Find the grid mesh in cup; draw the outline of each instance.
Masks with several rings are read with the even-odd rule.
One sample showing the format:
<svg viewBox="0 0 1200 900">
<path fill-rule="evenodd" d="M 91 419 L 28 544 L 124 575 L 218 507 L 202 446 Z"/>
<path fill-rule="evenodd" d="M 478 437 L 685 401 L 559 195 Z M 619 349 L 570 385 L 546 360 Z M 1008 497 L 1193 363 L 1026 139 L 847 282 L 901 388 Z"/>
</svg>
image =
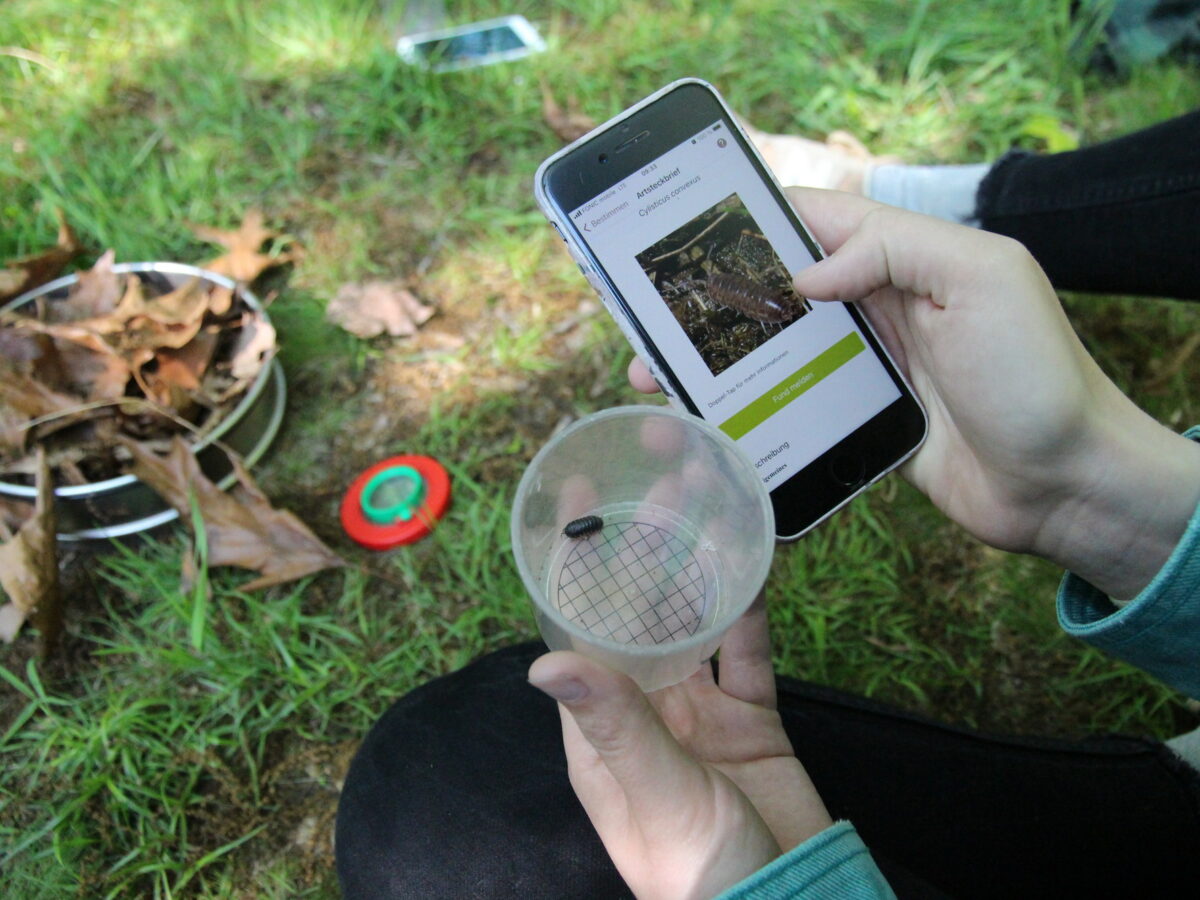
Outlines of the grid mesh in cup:
<svg viewBox="0 0 1200 900">
<path fill-rule="evenodd" d="M 642 522 L 607 522 L 600 531 L 574 540 L 557 576 L 558 607 L 565 617 L 595 635 L 628 644 L 659 644 L 681 639 L 697 632 L 706 611 L 706 578 L 694 553 L 678 536 L 659 526 Z"/>
</svg>

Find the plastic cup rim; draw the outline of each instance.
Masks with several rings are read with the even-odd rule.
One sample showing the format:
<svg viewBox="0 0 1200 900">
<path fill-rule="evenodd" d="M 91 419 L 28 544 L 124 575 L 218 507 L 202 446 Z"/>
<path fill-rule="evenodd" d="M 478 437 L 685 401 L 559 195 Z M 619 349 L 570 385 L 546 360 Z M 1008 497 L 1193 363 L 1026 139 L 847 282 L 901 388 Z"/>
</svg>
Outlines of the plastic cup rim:
<svg viewBox="0 0 1200 900">
<path fill-rule="evenodd" d="M 519 574 L 537 614 L 547 616 L 561 629 L 588 645 L 620 655 L 641 658 L 669 657 L 720 638 L 745 613 L 761 590 L 769 573 L 774 545 L 774 516 L 768 492 L 732 438 L 699 417 L 664 406 L 634 404 L 609 408 L 580 418 L 552 436 L 531 460 L 519 482 L 510 517 L 510 539 Z M 521 515 L 532 478 L 540 463 L 556 445 L 573 433 L 607 419 L 648 415 L 674 418 L 705 432 L 742 464 L 760 490 L 756 491 L 766 519 L 766 551 L 759 575 L 752 580 L 754 589 L 722 618 L 686 638 L 668 643 L 644 645 L 624 643 L 599 636 L 573 623 L 550 604 L 547 598 L 540 602 L 537 598 L 544 593 L 524 557 L 518 550 Z"/>
</svg>

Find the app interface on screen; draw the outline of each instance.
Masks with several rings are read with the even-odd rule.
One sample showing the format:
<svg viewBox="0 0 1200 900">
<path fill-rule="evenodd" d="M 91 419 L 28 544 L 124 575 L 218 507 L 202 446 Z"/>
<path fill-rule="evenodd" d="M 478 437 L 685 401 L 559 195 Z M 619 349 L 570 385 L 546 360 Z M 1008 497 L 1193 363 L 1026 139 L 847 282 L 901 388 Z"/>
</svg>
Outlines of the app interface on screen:
<svg viewBox="0 0 1200 900">
<path fill-rule="evenodd" d="M 811 255 L 725 126 L 717 121 L 634 174 L 568 214 L 703 414 L 738 442 L 770 489 L 777 486 L 901 396 L 842 304 L 810 303 L 793 291 L 790 274 L 814 262 Z"/>
</svg>

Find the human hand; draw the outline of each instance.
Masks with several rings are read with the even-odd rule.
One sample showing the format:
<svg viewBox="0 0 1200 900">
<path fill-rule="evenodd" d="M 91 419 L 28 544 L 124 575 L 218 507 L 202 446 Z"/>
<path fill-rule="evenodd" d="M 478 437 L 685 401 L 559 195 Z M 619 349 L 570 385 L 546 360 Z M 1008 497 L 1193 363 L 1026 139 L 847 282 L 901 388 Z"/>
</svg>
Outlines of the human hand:
<svg viewBox="0 0 1200 900">
<path fill-rule="evenodd" d="M 777 711 L 762 596 L 731 630 L 721 648 L 719 685 L 709 664 L 683 683 L 644 696 L 630 679 L 572 652 L 555 652 L 539 658 L 530 669 L 529 681 L 559 701 L 571 784 L 622 877 L 638 898 L 697 898 L 714 896 L 833 823 L 784 733 Z"/>
<path fill-rule="evenodd" d="M 1135 407 L 1100 370 L 1075 335 L 1045 275 L 1023 247 L 1010 239 L 884 206 L 848 194 L 792 188 L 789 197 L 830 257 L 796 274 L 796 289 L 809 299 L 856 301 L 925 404 L 930 423 L 927 440 L 903 473 L 943 511 L 982 540 L 998 548 L 1041 555 L 1075 572 L 1114 597 L 1129 598 L 1145 586 L 1170 555 L 1200 497 L 1200 447 L 1166 430 Z M 632 371 L 631 381 L 642 390 L 650 387 L 641 371 Z"/>
</svg>

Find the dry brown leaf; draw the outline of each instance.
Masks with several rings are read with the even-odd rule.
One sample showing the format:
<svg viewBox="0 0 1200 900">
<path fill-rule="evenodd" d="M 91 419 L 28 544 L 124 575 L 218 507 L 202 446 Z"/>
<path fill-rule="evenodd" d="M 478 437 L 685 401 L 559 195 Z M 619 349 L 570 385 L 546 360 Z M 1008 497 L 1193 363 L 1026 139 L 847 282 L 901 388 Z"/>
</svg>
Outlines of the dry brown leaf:
<svg viewBox="0 0 1200 900">
<path fill-rule="evenodd" d="M 37 478 L 38 494 L 33 515 L 25 521 L 13 537 L 0 546 L 0 584 L 10 601 L 0 608 L 0 640 L 11 643 L 26 619 L 32 616 L 42 634 L 45 647 L 50 648 L 60 635 L 62 624 L 62 600 L 59 588 L 56 548 L 56 530 L 53 503 L 53 488 L 49 465 L 44 453 L 40 453 Z"/>
<path fill-rule="evenodd" d="M 28 279 L 27 273 L 21 269 L 0 269 L 0 303 L 19 295 Z"/>
<path fill-rule="evenodd" d="M 202 320 L 198 319 L 191 322 L 174 325 L 164 324 L 148 316 L 138 316 L 128 322 L 126 328 L 116 341 L 117 350 L 128 358 L 133 366 L 134 359 L 143 357 L 141 365 L 153 358 L 155 350 L 163 348 L 179 349 L 191 342 L 200 331 Z"/>
<path fill-rule="evenodd" d="M 126 330 L 133 320 L 146 318 L 159 325 L 191 325 L 200 321 L 209 309 L 209 297 L 200 278 L 192 278 L 171 292 L 147 297 L 140 277 L 131 275 L 125 278 L 119 301 L 107 312 L 85 319 L 73 319 L 71 323 L 75 328 L 93 331 L 101 335 L 114 335 Z"/>
<path fill-rule="evenodd" d="M 28 430 L 24 427 L 29 417 L 17 412 L 0 397 L 0 462 L 4 461 L 7 457 L 18 456 L 26 449 Z"/>
<path fill-rule="evenodd" d="M 55 279 L 70 261 L 83 251 L 76 236 L 60 212 L 59 217 L 59 232 L 56 246 L 40 253 L 10 261 L 0 271 L 0 304 Z"/>
<path fill-rule="evenodd" d="M 230 250 L 247 247 L 257 250 L 268 240 L 278 236 L 278 231 L 265 227 L 263 214 L 258 208 L 251 208 L 246 212 L 238 229 L 232 230 L 224 230 L 202 225 L 190 226 L 194 234 L 207 242 L 220 244 Z"/>
<path fill-rule="evenodd" d="M 188 325 L 201 320 L 209 309 L 209 295 L 203 282 L 197 278 L 192 278 L 171 292 L 154 297 L 144 302 L 142 314 L 163 325 Z"/>
<path fill-rule="evenodd" d="M 11 313 L 0 314 L 0 324 L 8 328 L 47 335 L 55 339 L 76 342 L 98 351 L 107 346 L 100 334 L 80 323 L 54 322 L 45 322 L 33 317 L 21 316 Z"/>
<path fill-rule="evenodd" d="M 78 281 L 70 288 L 66 298 L 47 305 L 46 314 L 47 322 L 72 322 L 108 316 L 122 299 L 124 278 L 113 271 L 115 252 L 111 248 L 100 257 L 91 269 L 78 273 Z"/>
<path fill-rule="evenodd" d="M 108 313 L 90 318 L 61 323 L 37 323 L 29 326 L 62 340 L 79 343 L 98 351 L 105 345 L 123 360 L 135 377 L 139 377 L 140 369 L 153 359 L 157 350 L 165 348 L 178 349 L 191 342 L 199 331 L 208 308 L 208 295 L 199 279 L 192 279 L 172 292 L 146 299 L 141 279 L 131 276 L 126 279 L 120 299 Z"/>
<path fill-rule="evenodd" d="M 216 399 L 223 400 L 240 393 L 247 389 L 274 355 L 277 349 L 276 331 L 260 312 L 250 311 L 243 316 L 243 323 L 236 342 L 230 353 L 229 372 L 234 381 Z"/>
<path fill-rule="evenodd" d="M 209 302 L 209 310 L 213 315 L 218 317 L 225 316 L 232 309 L 234 298 L 234 293 L 232 289 L 223 287 L 215 287 L 210 291 Z"/>
<path fill-rule="evenodd" d="M 200 331 L 193 340 L 181 348 L 165 348 L 155 351 L 153 371 L 143 371 L 142 375 L 148 396 L 159 405 L 175 411 L 178 415 L 187 416 L 193 409 L 201 390 L 202 378 L 210 366 L 219 342 L 219 331 L 210 327 Z"/>
<path fill-rule="evenodd" d="M 29 364 L 21 368 L 42 384 L 56 391 L 74 393 L 85 402 L 116 399 L 123 396 L 131 375 L 130 365 L 99 334 L 70 323 L 41 323 L 34 319 L 11 319 L 5 327 L 0 327 L 0 355 L 14 362 Z"/>
<path fill-rule="evenodd" d="M 567 109 L 563 109 L 558 103 L 547 85 L 543 82 L 541 86 L 543 100 L 542 107 L 543 120 L 564 143 L 571 143 L 594 129 L 597 123 L 578 108 L 578 101 L 573 95 L 567 98 Z"/>
<path fill-rule="evenodd" d="M 266 269 L 299 260 L 300 250 L 294 247 L 273 256 L 261 252 L 264 242 L 280 236 L 280 232 L 265 227 L 262 212 L 256 208 L 247 211 L 239 228 L 235 230 L 221 230 L 207 226 L 195 225 L 190 226 L 193 233 L 203 240 L 225 246 L 228 252 L 202 264 L 202 268 L 225 275 L 239 282 L 250 283 Z"/>
<path fill-rule="evenodd" d="M 56 384 L 43 377 L 44 382 L 78 395 L 86 402 L 115 400 L 125 395 L 131 375 L 130 367 L 121 357 L 110 350 L 95 350 L 77 342 L 65 341 L 55 341 L 53 345 L 62 365 L 62 380 Z"/>
<path fill-rule="evenodd" d="M 122 332 L 129 320 L 145 312 L 146 302 L 141 279 L 135 275 L 124 277 L 118 276 L 115 302 L 107 309 L 87 318 L 73 320 L 74 324 L 80 328 L 103 334 L 110 334 Z M 88 273 L 80 273 L 81 280 Z"/>
<path fill-rule="evenodd" d="M 0 539 L 10 540 L 14 532 L 30 519 L 33 513 L 33 506 L 25 501 L 18 501 L 0 495 Z"/>
<path fill-rule="evenodd" d="M 259 572 L 260 576 L 241 586 L 242 590 L 254 590 L 294 580 L 328 568 L 344 566 L 345 562 L 324 544 L 292 513 L 274 508 L 238 461 L 233 461 L 238 482 L 232 494 L 225 494 L 203 474 L 195 458 L 182 439 L 176 437 L 167 456 L 162 458 L 137 442 L 124 442 L 136 461 L 132 471 L 178 512 L 185 523 L 191 520 L 189 494 L 194 494 L 205 529 L 210 566 L 230 565 Z"/>
<path fill-rule="evenodd" d="M 4 314 L 4 325 L 48 335 L 56 340 L 75 342 L 98 352 L 113 352 L 111 346 L 104 339 L 105 335 L 120 334 L 126 330 L 129 320 L 143 311 L 144 307 L 140 280 L 134 277 L 121 281 L 121 276 L 113 276 L 118 279 L 116 298 L 111 309 L 99 315 L 84 318 L 74 316 L 68 313 L 67 317 L 51 316 L 47 321 L 39 317 L 10 313 Z M 65 301 L 51 305 L 51 310 L 69 304 L 72 294 Z"/>
<path fill-rule="evenodd" d="M 0 323 L 0 355 L 21 371 L 52 390 L 76 395 L 86 402 L 115 399 L 123 395 L 131 373 L 126 364 L 99 335 L 69 325 L 53 324 L 44 326 L 35 319 L 14 316 Z M 55 338 L 51 332 L 64 329 L 72 333 L 72 339 Z"/>
<path fill-rule="evenodd" d="M 30 420 L 48 416 L 55 417 L 39 426 L 39 435 L 43 436 L 94 416 L 109 414 L 109 410 L 84 410 L 79 399 L 53 390 L 32 378 L 4 365 L 0 359 L 0 442 L 19 449 L 23 447 L 31 429 L 27 427 Z"/>
<path fill-rule="evenodd" d="M 6 321 L 0 324 L 0 357 L 15 365 L 23 367 L 36 365 L 47 352 L 49 340 L 45 335 L 23 329 Z"/>
<path fill-rule="evenodd" d="M 163 348 L 154 353 L 157 367 L 152 377 L 152 382 L 169 384 L 188 392 L 199 390 L 202 377 L 212 360 L 219 341 L 219 332 L 213 328 L 206 328 L 198 333 L 189 343 L 180 348 Z"/>
<path fill-rule="evenodd" d="M 327 307 L 326 318 L 358 337 L 371 338 L 385 332 L 393 336 L 410 336 L 434 314 L 434 309 L 421 303 L 413 293 L 405 288 L 402 281 L 374 281 L 358 284 L 344 285 Z"/>
</svg>

